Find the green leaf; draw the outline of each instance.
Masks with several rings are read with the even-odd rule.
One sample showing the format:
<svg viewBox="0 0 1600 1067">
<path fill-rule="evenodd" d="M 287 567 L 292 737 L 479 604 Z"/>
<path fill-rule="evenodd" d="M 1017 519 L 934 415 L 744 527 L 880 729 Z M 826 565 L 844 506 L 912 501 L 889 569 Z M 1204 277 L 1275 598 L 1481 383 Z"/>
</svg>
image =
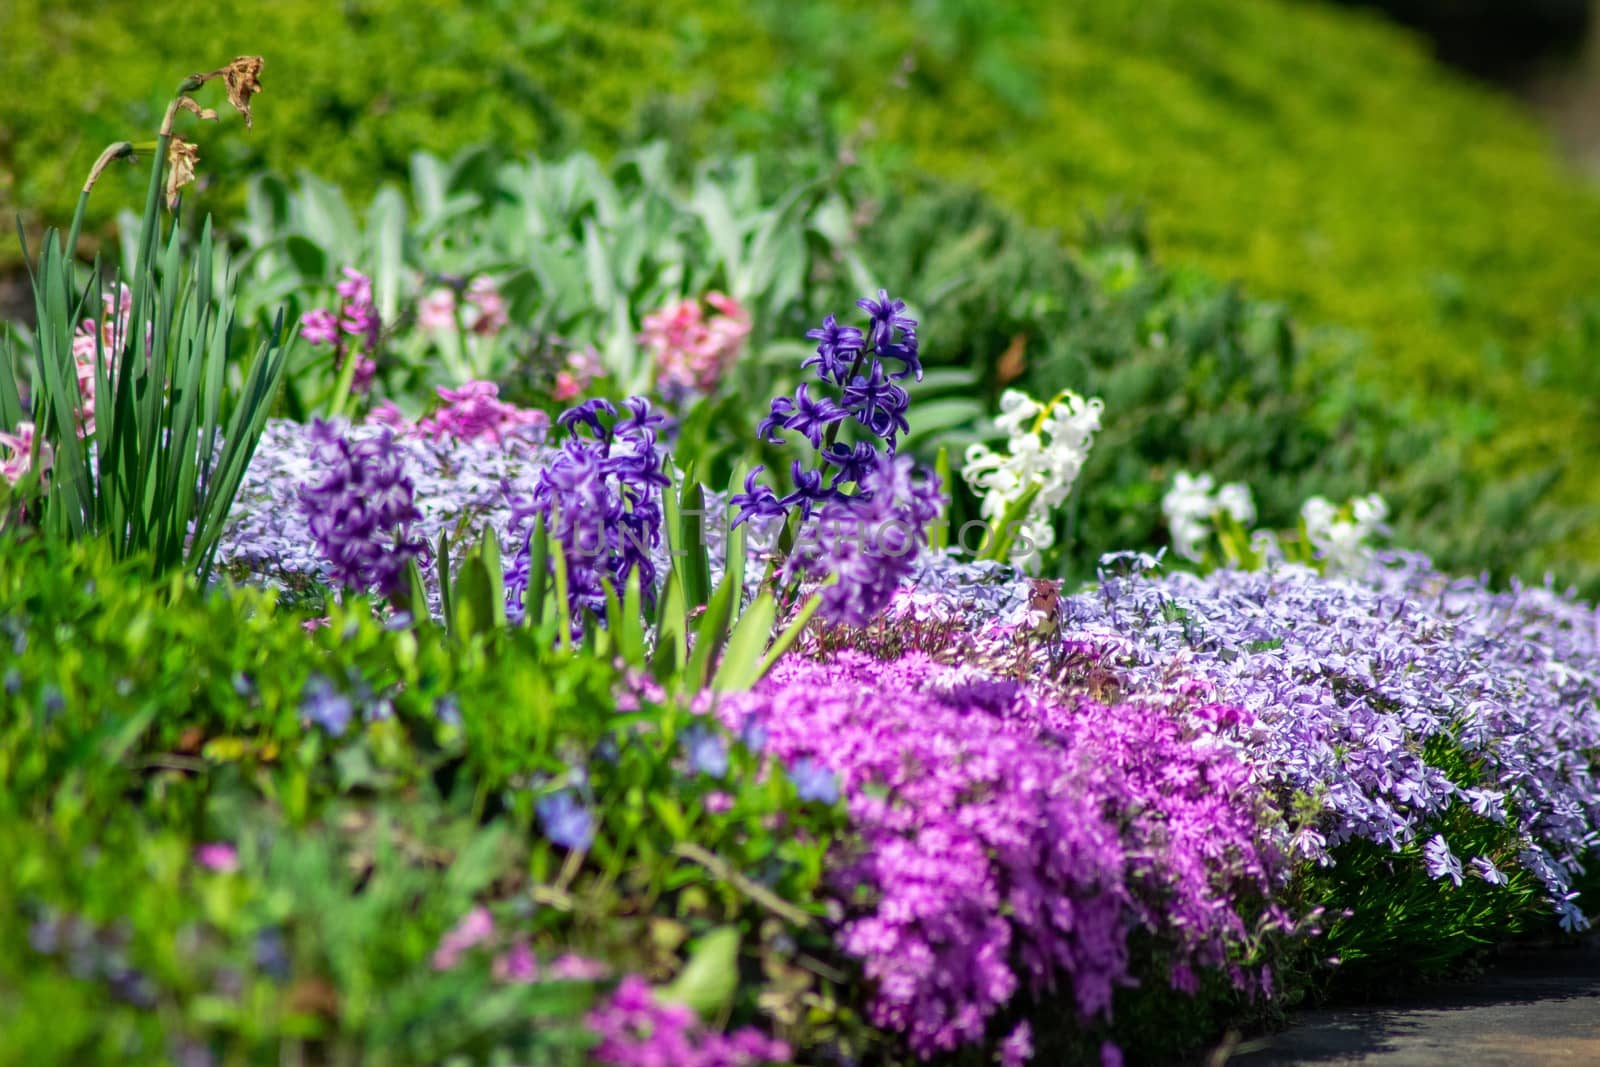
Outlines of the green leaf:
<svg viewBox="0 0 1600 1067">
<path fill-rule="evenodd" d="M 726 578 L 711 597 L 696 632 L 696 640 L 684 679 L 688 692 L 695 692 L 704 687 L 710 671 L 711 664 L 729 637 L 728 629 L 738 591 Z"/>
<path fill-rule="evenodd" d="M 726 926 L 714 929 L 696 941 L 691 949 L 689 961 L 674 980 L 656 991 L 659 998 L 667 1002 L 685 1005 L 704 1017 L 714 1016 L 724 1010 L 731 1002 L 737 987 L 739 977 L 738 958 L 741 935 L 736 927 Z"/>
<path fill-rule="evenodd" d="M 746 690 L 759 679 L 762 655 L 769 641 L 776 614 L 776 600 L 770 592 L 762 592 L 740 618 L 728 640 L 725 652 L 711 684 L 712 689 L 724 692 Z"/>
</svg>

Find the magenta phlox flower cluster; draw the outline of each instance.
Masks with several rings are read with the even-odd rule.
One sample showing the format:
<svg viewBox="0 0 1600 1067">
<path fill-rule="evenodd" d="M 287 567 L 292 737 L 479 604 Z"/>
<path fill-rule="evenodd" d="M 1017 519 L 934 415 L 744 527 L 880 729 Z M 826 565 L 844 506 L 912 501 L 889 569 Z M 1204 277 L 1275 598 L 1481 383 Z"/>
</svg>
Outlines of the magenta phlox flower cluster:
<svg viewBox="0 0 1600 1067">
<path fill-rule="evenodd" d="M 744 1028 L 725 1034 L 706 1027 L 688 1006 L 660 1002 L 647 982 L 636 974 L 625 977 L 612 994 L 586 1017 L 587 1026 L 601 1039 L 591 1053 L 596 1062 L 614 1067 L 757 1067 L 764 1064 L 791 1062 L 791 1051 L 785 1043 L 770 1038 L 754 1028 Z"/>
<path fill-rule="evenodd" d="M 1081 1018 L 1108 1016 L 1116 988 L 1133 983 L 1127 934 L 1141 924 L 1170 946 L 1173 960 L 1185 967 L 1225 966 L 1247 934 L 1239 907 L 1266 894 L 1280 874 L 1277 856 L 1256 843 L 1260 804 L 1247 772 L 1224 744 L 1193 739 L 1177 718 L 1158 708 L 1057 702 L 1009 680 L 944 667 L 920 653 L 887 662 L 849 651 L 825 662 L 789 657 L 754 692 L 725 700 L 719 712 L 732 729 L 757 721 L 768 732 L 767 751 L 791 765 L 810 759 L 840 775 L 859 845 L 837 856 L 836 889 L 851 910 L 837 936 L 842 951 L 858 959 L 874 990 L 869 1018 L 877 1025 L 900 1032 L 920 1056 L 984 1040 L 991 1021 L 1023 990 L 1042 998 L 1065 981 Z"/>
<path fill-rule="evenodd" d="M 638 341 L 650 351 L 655 365 L 657 386 L 664 398 L 675 401 L 693 393 L 710 394 L 736 361 L 751 330 L 750 314 L 738 301 L 720 292 L 706 293 L 704 301 L 718 313 L 707 317 L 701 302 L 692 298 L 682 300 L 645 316 Z"/>
</svg>

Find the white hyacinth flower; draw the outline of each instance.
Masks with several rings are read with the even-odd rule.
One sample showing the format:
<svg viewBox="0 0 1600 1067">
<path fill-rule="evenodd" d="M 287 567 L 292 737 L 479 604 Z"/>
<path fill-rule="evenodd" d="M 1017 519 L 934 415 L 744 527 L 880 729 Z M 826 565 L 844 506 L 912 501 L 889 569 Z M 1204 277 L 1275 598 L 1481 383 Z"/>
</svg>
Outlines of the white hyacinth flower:
<svg viewBox="0 0 1600 1067">
<path fill-rule="evenodd" d="M 1005 453 L 979 443 L 968 448 L 961 474 L 971 488 L 982 497 L 981 515 L 996 523 L 1029 491 L 1035 492 L 1008 555 L 1011 563 L 1034 574 L 1042 563 L 1042 553 L 1054 545 L 1055 536 L 1049 513 L 1066 499 L 1083 466 L 1099 427 L 1103 402 L 1064 391 L 1046 405 L 1017 390 L 1005 390 L 1000 400 L 996 426 L 1009 436 Z"/>
</svg>

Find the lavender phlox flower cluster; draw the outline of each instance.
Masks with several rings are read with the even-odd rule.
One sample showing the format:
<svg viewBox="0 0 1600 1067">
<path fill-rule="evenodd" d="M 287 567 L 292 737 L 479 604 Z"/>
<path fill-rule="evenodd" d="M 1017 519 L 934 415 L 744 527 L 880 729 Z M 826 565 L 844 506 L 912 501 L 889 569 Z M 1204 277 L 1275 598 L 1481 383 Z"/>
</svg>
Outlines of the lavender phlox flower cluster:
<svg viewBox="0 0 1600 1067">
<path fill-rule="evenodd" d="M 1142 925 L 1170 947 L 1174 984 L 1188 989 L 1194 967 L 1225 967 L 1243 985 L 1250 979 L 1230 962 L 1248 932 L 1241 914 L 1275 885 L 1282 872 L 1275 853 L 1256 844 L 1261 803 L 1245 766 L 1209 733 L 1196 742 L 1190 729 L 1160 708 L 1056 702 L 1023 685 L 973 671 L 954 672 L 917 653 L 889 663 L 850 651 L 827 661 L 788 658 L 753 692 L 725 700 L 718 712 L 733 729 L 761 723 L 769 752 L 797 771 L 825 767 L 839 776 L 859 846 L 836 855 L 836 891 L 849 910 L 837 938 L 872 983 L 871 1022 L 903 1034 L 914 1052 L 925 1056 L 994 1037 L 989 1024 L 1023 988 L 1043 997 L 1065 980 L 1082 1019 L 1107 1017 L 1116 988 L 1132 982 L 1127 934 Z M 1003 1051 L 1019 1063 L 1028 1042 L 1013 1034 Z"/>
<path fill-rule="evenodd" d="M 506 545 L 527 528 L 515 520 L 503 485 L 530 481 L 550 456 L 537 434 L 506 433 L 498 443 L 486 438 L 432 441 L 419 435 L 394 437 L 391 445 L 402 457 L 405 477 L 413 482 L 419 518 L 411 527 L 419 539 L 432 544 L 445 532 L 459 545 L 466 530 L 474 540 L 494 530 Z M 245 568 L 267 580 L 292 586 L 307 578 L 333 582 L 328 563 L 306 529 L 298 508 L 299 487 L 323 474 L 312 455 L 316 446 L 309 427 L 295 422 L 269 419 L 252 463 L 247 470 L 217 552 L 220 564 L 236 569 Z M 352 425 L 344 433 L 353 442 L 375 440 L 392 431 L 388 426 Z M 436 609 L 437 584 L 429 581 L 430 605 Z M 462 553 L 454 552 L 453 561 L 459 563 Z"/>
<path fill-rule="evenodd" d="M 1600 786 L 1591 757 L 1600 749 L 1600 627 L 1593 609 L 1547 590 L 1490 591 L 1474 580 L 1446 580 L 1417 556 L 1387 556 L 1356 576 L 1321 577 L 1308 567 L 1280 566 L 1257 572 L 1219 571 L 1207 576 L 1104 576 L 1099 590 L 1062 601 L 1063 640 L 1104 651 L 1129 689 L 1152 694 L 1169 690 L 1178 678 L 1198 682 L 1253 713 L 1256 725 L 1240 752 L 1287 804 L 1292 793 L 1315 799 L 1325 814 L 1320 824 L 1296 838 L 1296 847 L 1305 857 L 1329 863 L 1339 843 L 1361 838 L 1390 849 L 1419 848 L 1433 877 L 1454 879 L 1471 872 L 1493 883 L 1507 865 L 1518 865 L 1542 880 L 1565 926 L 1584 926 L 1585 919 L 1571 899 L 1571 879 L 1600 837 Z M 1496 855 L 1456 858 L 1438 832 L 1442 815 L 1458 806 L 1504 829 L 1507 843 Z M 1428 760 L 1429 744 L 1463 753 L 1454 777 Z"/>
<path fill-rule="evenodd" d="M 910 457 L 883 454 L 863 473 L 857 494 L 833 497 L 801 527 L 786 572 L 822 583 L 819 617 L 830 623 L 864 626 L 888 605 L 901 583 L 913 572 L 917 558 L 927 543 L 927 528 L 940 514 L 944 502 L 937 477 L 917 478 Z"/>
<path fill-rule="evenodd" d="M 403 452 L 396 448 L 393 435 L 386 430 L 377 437 L 352 439 L 341 422 L 314 421 L 308 432 L 313 442 L 310 461 L 320 476 L 301 485 L 298 504 L 314 541 L 330 565 L 332 578 L 347 588 L 392 594 L 398 587 L 406 564 L 425 549 L 413 535 L 411 526 L 421 516 L 414 504 L 414 485 L 404 472 Z"/>
<path fill-rule="evenodd" d="M 570 607 L 575 624 L 585 609 L 604 619 L 606 603 L 603 580 L 620 593 L 636 571 L 646 603 L 654 603 L 657 569 L 653 554 L 661 542 L 661 489 L 670 484 L 663 470 L 664 454 L 658 443 L 658 430 L 668 420 L 652 411 L 647 399 L 633 396 L 624 401 L 622 416 L 611 402 L 597 398 L 565 411 L 557 421 L 569 436 L 538 476 L 529 497 L 511 496 L 514 519 L 522 523 L 537 517 L 543 521 L 552 544 L 559 542 L 566 568 Z M 531 564 L 529 533 L 525 526 L 517 555 L 507 571 L 508 610 L 520 617 Z"/>
<path fill-rule="evenodd" d="M 601 1039 L 592 1052 L 595 1062 L 616 1067 L 758 1067 L 763 1064 L 790 1062 L 791 1051 L 785 1043 L 769 1038 L 754 1028 L 744 1028 L 725 1034 L 706 1027 L 689 1007 L 661 1002 L 647 982 L 638 975 L 625 976 L 614 991 L 585 1018 L 588 1026 Z"/>
<path fill-rule="evenodd" d="M 335 347 L 335 368 L 340 368 L 349 354 L 346 349 L 346 338 L 360 343 L 361 349 L 352 381 L 354 390 L 363 391 L 369 385 L 377 368 L 372 357 L 383 326 L 375 305 L 370 277 L 347 265 L 342 270 L 343 278 L 335 285 L 340 302 L 337 310 L 314 308 L 303 313 L 300 320 L 300 335 L 309 343 L 316 346 L 331 345 Z"/>
<path fill-rule="evenodd" d="M 486 440 L 497 444 L 514 435 L 541 441 L 549 426 L 549 417 L 542 410 L 521 408 L 499 399 L 499 386 L 494 382 L 473 380 L 455 388 L 440 386 L 436 390 L 441 402 L 438 407 L 414 423 L 407 419 L 391 401 L 384 401 L 374 407 L 368 416 L 367 422 L 392 428 L 397 434 L 418 436 L 437 441 Z"/>
</svg>

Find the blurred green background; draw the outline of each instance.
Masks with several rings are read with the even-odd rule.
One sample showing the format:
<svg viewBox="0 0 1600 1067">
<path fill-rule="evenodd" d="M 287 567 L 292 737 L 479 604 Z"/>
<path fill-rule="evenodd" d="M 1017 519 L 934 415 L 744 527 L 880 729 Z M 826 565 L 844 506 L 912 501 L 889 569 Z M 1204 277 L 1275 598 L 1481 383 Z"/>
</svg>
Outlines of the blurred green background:
<svg viewBox="0 0 1600 1067">
<path fill-rule="evenodd" d="M 742 150 L 773 161 L 766 174 L 847 164 L 871 199 L 868 258 L 897 290 L 953 247 L 984 254 L 944 299 L 906 291 L 923 308 L 936 361 L 983 368 L 992 395 L 1002 354 L 1020 336 L 1034 359 L 1024 382 L 1035 391 L 1121 387 L 1127 399 L 1098 463 L 1144 463 L 1173 432 L 1189 434 L 1165 459 L 1204 464 L 1288 498 L 1381 489 L 1396 502 L 1401 536 L 1453 567 L 1537 576 L 1546 569 L 1600 590 L 1600 484 L 1589 464 L 1600 451 L 1600 195 L 1516 89 L 1546 75 L 1551 61 L 1581 66 L 1586 6 L 1563 1 L 1343 4 L 1299 0 L 924 0 L 910 3 L 503 0 L 421 7 L 392 0 L 283 0 L 255 5 L 7 0 L 0 12 L 0 204 L 33 235 L 69 214 L 84 171 L 108 141 L 152 137 L 162 104 L 183 74 L 250 52 L 267 57 L 254 131 L 226 121 L 203 136 L 201 202 L 226 224 L 261 171 L 310 172 L 335 181 L 358 203 L 406 174 L 410 155 L 492 142 L 508 155 L 587 149 L 605 157 L 650 139 L 666 139 L 679 167 Z M 115 170 L 97 194 L 85 255 L 108 236 L 113 209 L 140 198 L 138 171 Z M 1100 505 L 1150 506 L 1166 470 L 1145 466 L 1102 481 Z M 0 246 L 0 302 L 18 314 L 19 245 Z M 1069 274 L 1098 280 L 1068 301 L 1048 298 Z M 1250 323 L 1283 310 L 1285 337 L 1272 342 Z M 1119 276 L 1108 247 L 1145 258 L 1145 268 Z M 1190 330 L 1175 356 L 1158 313 Z M 1103 521 L 1099 537 L 1138 537 L 1142 531 Z M 1041 296 L 1019 310 L 1018 285 Z"/>
</svg>

